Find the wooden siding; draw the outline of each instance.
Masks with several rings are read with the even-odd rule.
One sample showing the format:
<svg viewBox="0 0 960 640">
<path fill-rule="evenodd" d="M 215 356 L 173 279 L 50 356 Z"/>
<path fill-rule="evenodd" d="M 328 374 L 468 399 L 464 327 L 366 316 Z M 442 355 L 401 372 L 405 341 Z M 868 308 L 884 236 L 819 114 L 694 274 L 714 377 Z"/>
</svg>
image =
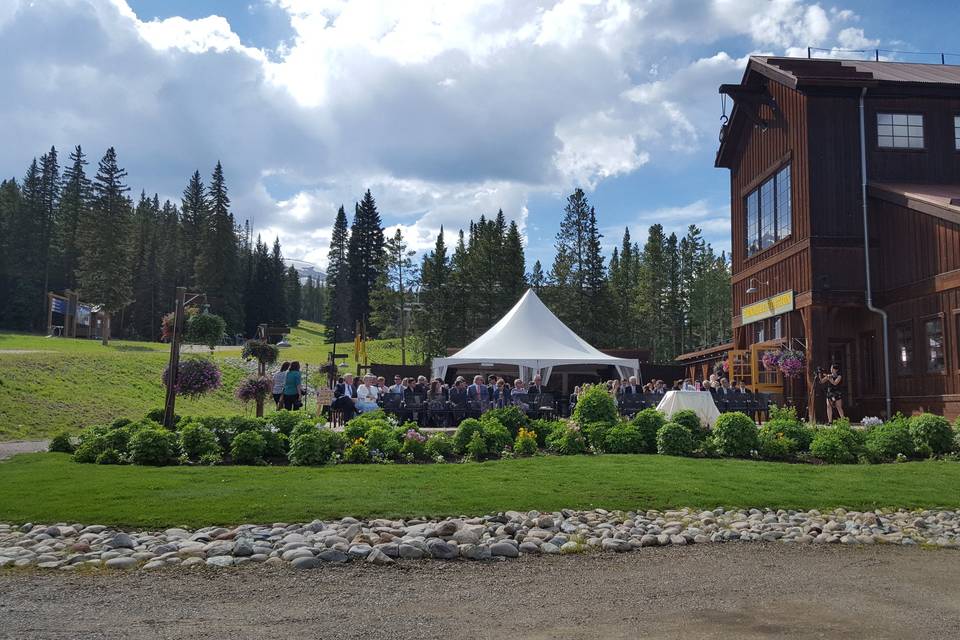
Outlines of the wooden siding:
<svg viewBox="0 0 960 640">
<path fill-rule="evenodd" d="M 914 211 L 887 201 L 870 198 L 869 209 L 872 228 L 871 234 L 877 247 L 874 263 L 875 268 L 874 283 L 879 291 L 889 291 L 917 284 L 925 280 L 960 269 L 960 225 L 927 214 Z"/>
<path fill-rule="evenodd" d="M 866 128 L 868 148 L 868 173 L 872 180 L 926 183 L 960 183 L 960 153 L 955 149 L 953 116 L 960 115 L 960 98 L 934 97 L 871 97 L 868 92 L 866 102 Z M 877 148 L 876 116 L 877 112 L 919 113 L 924 115 L 924 133 L 926 149 L 922 150 L 894 150 Z"/>
</svg>

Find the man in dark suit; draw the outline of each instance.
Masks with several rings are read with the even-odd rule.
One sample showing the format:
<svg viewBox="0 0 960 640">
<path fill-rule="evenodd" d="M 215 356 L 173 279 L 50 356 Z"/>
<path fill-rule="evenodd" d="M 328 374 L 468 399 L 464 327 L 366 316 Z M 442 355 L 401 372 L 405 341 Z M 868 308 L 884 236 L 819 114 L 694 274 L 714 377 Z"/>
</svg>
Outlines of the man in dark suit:
<svg viewBox="0 0 960 640">
<path fill-rule="evenodd" d="M 346 374 L 342 383 L 336 385 L 334 392 L 334 400 L 331 407 L 342 412 L 345 422 L 351 419 L 357 412 L 355 404 L 355 400 L 357 396 L 356 389 L 353 384 L 353 374 Z"/>
<path fill-rule="evenodd" d="M 449 390 L 448 401 L 455 406 L 460 407 L 466 406 L 467 398 L 467 387 L 465 379 L 461 377 L 458 377 L 453 385 Z"/>
<path fill-rule="evenodd" d="M 422 396 L 426 396 L 429 389 L 429 386 L 426 377 L 421 375 L 419 376 L 415 385 L 414 386 L 414 394 Z"/>
<path fill-rule="evenodd" d="M 633 395 L 642 393 L 636 376 L 630 376 L 628 383 L 621 388 L 621 394 L 626 395 Z"/>
<path fill-rule="evenodd" d="M 545 392 L 545 388 L 542 383 L 542 378 L 540 374 L 535 375 L 531 384 L 527 387 L 527 391 L 528 395 L 533 396 L 537 396 L 541 395 Z"/>
</svg>

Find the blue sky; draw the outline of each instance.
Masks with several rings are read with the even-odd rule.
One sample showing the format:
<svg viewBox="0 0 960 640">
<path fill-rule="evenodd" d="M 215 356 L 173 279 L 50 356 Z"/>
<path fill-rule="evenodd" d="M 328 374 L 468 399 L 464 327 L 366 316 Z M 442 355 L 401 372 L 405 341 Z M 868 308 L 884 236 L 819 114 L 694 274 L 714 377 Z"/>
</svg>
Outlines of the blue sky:
<svg viewBox="0 0 960 640">
<path fill-rule="evenodd" d="M 958 18 L 950 3 L 841 0 L 834 4 L 784 0 L 485 0 L 394 2 L 387 0 L 248 0 L 244 2 L 204 0 L 10 0 L 0 5 L 0 50 L 6 51 L 0 79 L 16 99 L 0 103 L 10 143 L 0 146 L 0 172 L 20 176 L 32 157 L 54 144 L 64 153 L 81 143 L 95 162 L 107 146 L 115 144 L 133 187 L 176 199 L 194 168 L 206 176 L 218 158 L 224 164 L 237 218 L 250 218 L 266 237 L 280 236 L 287 255 L 323 264 L 336 205 L 351 205 L 369 186 L 380 204 L 386 226 L 401 226 L 415 248 L 431 246 L 441 224 L 450 235 L 470 218 L 501 209 L 525 228 L 529 264 L 539 258 L 548 267 L 565 195 L 581 185 L 597 209 L 608 249 L 618 243 L 625 225 L 640 242 L 654 221 L 679 232 L 693 221 L 719 250 L 729 248 L 728 172 L 712 168 L 721 111 L 717 84 L 738 81 L 749 53 L 802 55 L 808 46 L 939 51 L 955 43 Z M 57 43 L 37 55 L 36 41 Z"/>
</svg>

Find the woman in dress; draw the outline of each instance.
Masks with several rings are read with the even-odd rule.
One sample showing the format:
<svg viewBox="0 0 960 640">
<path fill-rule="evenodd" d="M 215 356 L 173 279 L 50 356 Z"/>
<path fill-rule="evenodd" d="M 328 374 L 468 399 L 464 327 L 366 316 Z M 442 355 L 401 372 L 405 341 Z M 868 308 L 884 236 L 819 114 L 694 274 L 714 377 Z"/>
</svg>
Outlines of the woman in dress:
<svg viewBox="0 0 960 640">
<path fill-rule="evenodd" d="M 290 364 L 284 380 L 283 393 L 283 408 L 287 410 L 299 409 L 302 405 L 300 399 L 303 392 L 302 378 L 300 370 L 300 365 L 299 361 L 293 361 Z"/>
<path fill-rule="evenodd" d="M 371 375 L 364 375 L 363 382 L 357 389 L 357 407 L 359 412 L 364 413 L 377 409 L 377 404 L 378 392 L 375 383 L 375 378 Z"/>
<path fill-rule="evenodd" d="M 286 375 L 291 362 L 285 361 L 277 372 L 273 374 L 272 383 L 272 396 L 278 411 L 283 408 L 283 398 Z"/>
<path fill-rule="evenodd" d="M 833 409 L 836 408 L 840 418 L 844 418 L 843 403 L 843 394 L 842 390 L 843 378 L 838 364 L 835 363 L 831 365 L 829 373 L 820 373 L 819 382 L 825 386 L 825 391 L 828 423 L 833 423 Z"/>
</svg>

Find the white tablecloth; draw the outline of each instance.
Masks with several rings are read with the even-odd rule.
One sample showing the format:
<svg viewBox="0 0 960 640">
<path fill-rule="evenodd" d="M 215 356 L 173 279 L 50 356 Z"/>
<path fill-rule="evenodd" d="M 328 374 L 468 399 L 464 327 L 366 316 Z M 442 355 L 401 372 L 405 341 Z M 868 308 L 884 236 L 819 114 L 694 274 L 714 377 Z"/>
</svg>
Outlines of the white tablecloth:
<svg viewBox="0 0 960 640">
<path fill-rule="evenodd" d="M 668 419 L 677 411 L 688 409 L 693 410 L 698 416 L 703 426 L 712 426 L 720 414 L 711 394 L 707 391 L 668 391 L 658 405 L 657 409 L 666 415 Z"/>
</svg>

